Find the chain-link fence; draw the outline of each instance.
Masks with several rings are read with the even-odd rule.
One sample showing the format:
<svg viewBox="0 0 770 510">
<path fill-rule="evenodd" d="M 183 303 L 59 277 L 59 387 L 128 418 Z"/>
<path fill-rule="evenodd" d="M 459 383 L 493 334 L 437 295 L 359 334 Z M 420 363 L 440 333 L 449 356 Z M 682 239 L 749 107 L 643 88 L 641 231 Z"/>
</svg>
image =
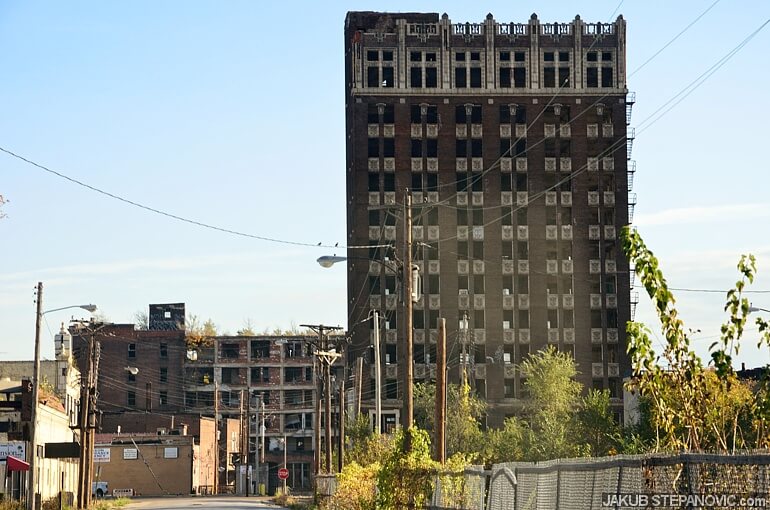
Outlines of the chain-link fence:
<svg viewBox="0 0 770 510">
<path fill-rule="evenodd" d="M 767 451 L 737 454 L 654 454 L 586 459 L 555 460 L 537 463 L 514 462 L 494 465 L 489 475 L 486 504 L 486 510 L 581 510 L 632 507 L 643 501 L 654 502 L 653 507 L 662 509 L 687 507 L 679 496 L 698 497 L 710 496 L 714 508 L 734 508 L 736 504 L 743 504 L 745 508 L 770 508 L 770 455 Z M 475 504 L 464 508 L 474 509 L 481 508 Z"/>
</svg>

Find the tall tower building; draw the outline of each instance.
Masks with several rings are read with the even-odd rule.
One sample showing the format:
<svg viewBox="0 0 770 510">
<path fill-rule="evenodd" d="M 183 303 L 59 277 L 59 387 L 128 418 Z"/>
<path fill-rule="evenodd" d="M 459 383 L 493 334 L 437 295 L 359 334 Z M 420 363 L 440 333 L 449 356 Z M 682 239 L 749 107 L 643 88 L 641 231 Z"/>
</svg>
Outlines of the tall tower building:
<svg viewBox="0 0 770 510">
<path fill-rule="evenodd" d="M 498 426 L 515 411 L 525 393 L 525 377 L 517 365 L 530 354 L 550 345 L 574 355 L 584 387 L 608 389 L 618 412 L 622 410 L 622 378 L 629 373 L 624 324 L 631 318 L 630 269 L 617 240 L 620 228 L 629 223 L 630 151 L 632 136 L 627 126 L 633 101 L 626 89 L 625 21 L 620 16 L 612 23 L 586 23 L 578 17 L 568 23 L 541 23 L 534 13 L 527 23 L 497 22 L 490 13 L 482 23 L 453 23 L 446 14 L 349 12 L 345 21 L 347 190 L 348 246 L 348 291 L 352 357 L 363 356 L 371 363 L 372 323 L 365 320 L 372 309 L 382 312 L 383 407 L 398 408 L 403 357 L 404 324 L 397 267 L 403 253 L 405 193 L 413 195 L 413 259 L 421 270 L 421 296 L 413 309 L 414 381 L 434 379 L 438 317 L 447 318 L 449 381 L 467 376 L 470 386 L 488 402 L 487 425 Z M 374 371 L 368 367 L 363 397 L 374 397 Z"/>
</svg>

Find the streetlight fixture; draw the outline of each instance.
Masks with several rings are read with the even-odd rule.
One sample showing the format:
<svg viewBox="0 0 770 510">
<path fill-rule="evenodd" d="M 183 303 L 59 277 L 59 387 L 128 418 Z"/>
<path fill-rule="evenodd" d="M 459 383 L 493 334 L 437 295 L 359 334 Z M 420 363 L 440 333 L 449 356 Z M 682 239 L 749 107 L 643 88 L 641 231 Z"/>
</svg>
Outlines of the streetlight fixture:
<svg viewBox="0 0 770 510">
<path fill-rule="evenodd" d="M 748 313 L 759 312 L 763 312 L 770 313 L 770 310 L 768 309 L 758 307 L 754 307 L 752 304 L 748 309 Z"/>
<path fill-rule="evenodd" d="M 39 382 L 40 364 L 40 338 L 43 315 L 50 313 L 69 309 L 80 308 L 86 310 L 92 313 L 96 311 L 97 307 L 93 304 L 79 305 L 73 305 L 42 311 L 43 286 L 42 281 L 37 284 L 37 304 L 35 338 L 35 347 L 32 384 L 32 401 L 30 423 L 30 443 L 29 466 L 27 505 L 28 510 L 35 510 L 36 506 L 36 489 L 37 481 L 36 470 L 37 472 L 36 459 L 37 444 L 36 437 L 36 423 L 40 381 Z"/>
</svg>

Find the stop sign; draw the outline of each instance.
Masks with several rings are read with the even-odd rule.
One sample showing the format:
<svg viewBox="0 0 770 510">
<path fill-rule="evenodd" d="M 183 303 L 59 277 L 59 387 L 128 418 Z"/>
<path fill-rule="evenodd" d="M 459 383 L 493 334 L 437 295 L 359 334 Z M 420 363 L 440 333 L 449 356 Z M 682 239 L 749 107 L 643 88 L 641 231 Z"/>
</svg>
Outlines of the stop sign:
<svg viewBox="0 0 770 510">
<path fill-rule="evenodd" d="M 284 480 L 288 479 L 289 475 L 289 470 L 286 468 L 280 468 L 278 471 L 278 478 L 282 480 Z"/>
</svg>

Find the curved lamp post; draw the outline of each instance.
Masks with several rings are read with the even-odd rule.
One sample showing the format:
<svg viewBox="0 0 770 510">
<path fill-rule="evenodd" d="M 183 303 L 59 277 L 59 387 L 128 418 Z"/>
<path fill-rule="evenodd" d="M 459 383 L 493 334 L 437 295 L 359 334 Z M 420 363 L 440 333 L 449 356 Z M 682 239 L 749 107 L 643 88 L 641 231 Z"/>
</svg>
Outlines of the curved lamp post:
<svg viewBox="0 0 770 510">
<path fill-rule="evenodd" d="M 30 441 L 29 468 L 27 506 L 28 510 L 35 510 L 36 506 L 36 491 L 37 479 L 36 472 L 37 468 L 36 463 L 36 452 L 37 448 L 36 433 L 36 427 L 37 411 L 39 395 L 40 349 L 40 335 L 42 323 L 42 319 L 45 314 L 69 309 L 80 308 L 88 311 L 92 313 L 96 311 L 97 307 L 93 304 L 79 305 L 73 305 L 42 311 L 42 301 L 43 287 L 42 282 L 39 282 L 37 288 L 37 305 L 35 339 L 35 347 L 33 371 L 32 386 L 32 401 L 30 423 Z"/>
<path fill-rule="evenodd" d="M 749 306 L 748 311 L 748 313 L 759 312 L 763 312 L 770 313 L 770 309 L 761 308 L 752 306 Z"/>
</svg>

